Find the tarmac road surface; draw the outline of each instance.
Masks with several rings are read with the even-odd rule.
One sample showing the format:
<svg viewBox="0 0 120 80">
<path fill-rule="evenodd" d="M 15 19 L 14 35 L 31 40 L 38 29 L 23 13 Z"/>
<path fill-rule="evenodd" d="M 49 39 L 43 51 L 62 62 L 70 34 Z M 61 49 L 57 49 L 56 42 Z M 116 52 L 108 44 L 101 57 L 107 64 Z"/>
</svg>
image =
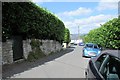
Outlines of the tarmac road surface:
<svg viewBox="0 0 120 80">
<path fill-rule="evenodd" d="M 35 67 L 29 70 L 24 71 L 24 72 L 13 75 L 11 78 L 85 78 L 85 69 L 87 66 L 89 59 L 90 58 L 83 58 L 82 55 L 82 48 L 84 47 L 80 46 L 76 46 L 78 47 L 75 47 L 73 51 L 66 54 L 51 61 L 45 63 L 41 65 Z"/>
</svg>

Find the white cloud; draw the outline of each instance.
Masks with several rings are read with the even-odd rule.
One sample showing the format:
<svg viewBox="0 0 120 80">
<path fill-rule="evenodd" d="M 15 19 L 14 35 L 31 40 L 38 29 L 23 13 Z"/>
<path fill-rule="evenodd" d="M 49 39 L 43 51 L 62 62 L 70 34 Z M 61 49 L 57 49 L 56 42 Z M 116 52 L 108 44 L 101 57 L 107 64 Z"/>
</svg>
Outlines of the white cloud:
<svg viewBox="0 0 120 80">
<path fill-rule="evenodd" d="M 117 14 L 116 16 L 114 15 L 109 15 L 101 14 L 94 16 L 90 16 L 92 12 L 94 15 L 93 11 L 96 11 L 96 9 L 99 10 L 104 10 L 113 9 L 117 9 L 118 5 L 118 0 L 97 0 L 99 1 L 95 1 L 95 2 L 99 2 L 97 8 L 90 9 L 92 8 L 79 7 L 79 8 L 75 10 L 67 11 L 61 13 L 55 14 L 55 15 L 61 19 L 64 23 L 67 28 L 69 28 L 70 32 L 73 33 L 78 33 L 78 26 L 80 26 L 80 30 L 81 32 L 79 33 L 87 33 L 91 30 L 95 28 L 101 27 L 100 26 L 100 24 L 103 24 L 109 20 L 115 17 L 117 17 Z M 77 2 L 75 1 L 82 2 L 87 2 L 84 0 L 85 1 L 71 0 L 67 1 L 69 0 L 39 0 L 41 1 L 37 0 L 33 0 L 35 1 L 42 2 L 40 3 L 45 2 L 72 2 L 70 1 Z M 81 19 L 80 19 L 81 17 L 86 17 Z M 98 11 L 97 15 L 99 13 Z M 91 0 L 87 1 L 89 2 L 89 1 Z M 91 17 L 88 17 L 89 16 Z M 92 2 L 92 0 L 91 1 Z M 94 0 L 93 1 L 94 2 Z"/>
<path fill-rule="evenodd" d="M 103 24 L 109 20 L 118 16 L 114 15 L 107 15 L 99 14 L 101 15 L 91 16 L 87 18 L 79 19 L 75 19 L 71 21 L 67 21 L 63 23 L 65 23 L 65 27 L 66 25 L 68 29 L 69 28 L 72 34 L 73 33 L 77 33 L 78 26 L 80 26 L 80 30 L 81 32 L 79 33 L 88 33 L 90 30 L 100 27 L 100 24 Z"/>
<path fill-rule="evenodd" d="M 54 2 L 54 0 L 30 0 L 33 2 Z"/>
<path fill-rule="evenodd" d="M 81 0 L 32 0 L 30 1 L 37 2 L 98 2 L 100 0 L 86 0 L 88 1 L 84 0 L 85 1 Z"/>
<path fill-rule="evenodd" d="M 99 1 L 106 2 L 118 2 L 120 0 L 32 0 L 30 1 L 39 2 L 101 2 Z"/>
<path fill-rule="evenodd" d="M 93 16 L 88 17 L 90 18 L 81 19 L 77 19 L 76 18 L 75 23 L 79 24 L 79 23 L 83 25 L 86 24 L 97 23 L 105 21 L 114 17 L 113 15 L 107 15 L 99 14 L 101 15 Z"/>
<path fill-rule="evenodd" d="M 118 1 L 120 0 L 100 0 L 99 4 L 98 5 L 97 10 L 102 11 L 100 10 L 113 9 L 118 9 Z"/>
<path fill-rule="evenodd" d="M 59 13 L 56 15 L 63 16 L 77 16 L 89 14 L 93 11 L 91 9 L 87 8 L 79 7 L 81 8 L 78 8 L 77 10 L 62 12 L 64 13 Z"/>
<path fill-rule="evenodd" d="M 100 2 L 119 2 L 119 0 L 100 0 Z"/>
</svg>

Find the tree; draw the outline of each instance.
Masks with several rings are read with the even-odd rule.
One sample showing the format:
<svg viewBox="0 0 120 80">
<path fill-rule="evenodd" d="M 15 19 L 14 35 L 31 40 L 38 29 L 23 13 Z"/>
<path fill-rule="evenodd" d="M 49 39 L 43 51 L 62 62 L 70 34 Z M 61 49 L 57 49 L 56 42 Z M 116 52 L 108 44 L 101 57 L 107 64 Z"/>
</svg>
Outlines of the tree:
<svg viewBox="0 0 120 80">
<path fill-rule="evenodd" d="M 119 36 L 120 32 L 120 25 L 119 27 L 120 23 L 120 18 L 115 18 L 111 20 L 102 25 L 101 27 L 90 31 L 91 32 L 87 33 L 89 34 L 84 37 L 85 42 L 92 42 L 100 45 L 106 48 L 115 49 L 120 49 L 120 45 L 119 47 L 120 43 L 120 34 Z"/>
<path fill-rule="evenodd" d="M 10 38 L 15 35 L 22 35 L 25 39 L 30 38 L 43 39 L 47 39 L 56 40 L 60 42 L 62 42 L 64 39 L 64 31 L 65 27 L 63 22 L 52 13 L 46 9 L 38 6 L 32 2 L 3 2 L 2 7 L 3 5 L 2 14 L 3 14 L 2 21 L 3 22 L 2 25 L 3 32 L 4 32 L 2 37 L 4 38 L 2 39 Z"/>
<path fill-rule="evenodd" d="M 64 42 L 68 44 L 71 40 L 70 38 L 70 34 L 69 29 L 65 28 L 64 41 Z"/>
</svg>

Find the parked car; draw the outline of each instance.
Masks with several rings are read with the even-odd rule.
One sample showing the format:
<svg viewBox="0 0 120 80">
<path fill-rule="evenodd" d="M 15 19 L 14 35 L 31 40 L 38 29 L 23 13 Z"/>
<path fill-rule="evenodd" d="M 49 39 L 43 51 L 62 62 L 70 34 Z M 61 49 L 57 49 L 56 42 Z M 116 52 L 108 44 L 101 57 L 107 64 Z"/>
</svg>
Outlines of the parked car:
<svg viewBox="0 0 120 80">
<path fill-rule="evenodd" d="M 98 56 L 101 52 L 101 50 L 98 46 L 97 44 L 91 43 L 86 43 L 83 49 L 83 53 L 82 56 L 85 57 L 94 57 Z"/>
<path fill-rule="evenodd" d="M 96 57 L 92 57 L 89 61 L 87 69 L 85 71 L 85 75 L 87 80 L 92 79 L 90 78 L 97 80 L 120 80 L 120 52 L 119 54 L 118 50 L 109 50 L 105 51 L 101 51 L 103 52 L 98 56 Z"/>
<path fill-rule="evenodd" d="M 79 46 L 84 46 L 84 44 L 85 43 L 81 42 L 80 41 Z"/>
<path fill-rule="evenodd" d="M 77 45 L 77 43 L 74 43 L 74 45 Z"/>
</svg>

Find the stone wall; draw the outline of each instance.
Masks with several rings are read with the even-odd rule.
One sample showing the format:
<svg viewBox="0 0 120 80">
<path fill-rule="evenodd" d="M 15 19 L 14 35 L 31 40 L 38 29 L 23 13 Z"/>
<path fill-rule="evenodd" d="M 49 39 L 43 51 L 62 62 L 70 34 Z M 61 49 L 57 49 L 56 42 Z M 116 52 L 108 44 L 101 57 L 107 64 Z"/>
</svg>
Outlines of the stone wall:
<svg viewBox="0 0 120 80">
<path fill-rule="evenodd" d="M 26 60 L 28 56 L 30 51 L 32 51 L 30 43 L 32 41 L 28 39 L 29 40 L 23 40 L 23 55 Z"/>
<path fill-rule="evenodd" d="M 7 42 L 3 42 L 2 45 L 2 64 L 9 64 L 13 63 L 13 55 L 12 44 L 12 40 L 7 40 Z"/>
<path fill-rule="evenodd" d="M 7 42 L 3 42 L 2 45 L 2 59 L 3 57 L 2 62 L 4 64 L 9 64 L 13 63 L 13 54 L 12 45 L 13 41 L 11 40 L 7 40 Z M 62 46 L 59 42 L 51 40 L 40 40 L 38 41 L 42 41 L 42 45 L 40 47 L 41 49 L 44 53 L 46 55 L 50 54 L 52 52 L 60 51 L 62 48 Z M 32 51 L 31 46 L 30 44 L 31 40 L 23 40 L 23 55 L 26 60 L 28 56 L 30 51 Z"/>
<path fill-rule="evenodd" d="M 0 42 L 0 65 L 2 65 L 2 42 Z"/>
<path fill-rule="evenodd" d="M 45 53 L 45 55 L 51 54 L 49 53 L 59 51 L 62 49 L 62 46 L 59 42 L 51 40 L 42 40 L 42 45 L 40 46 L 41 50 Z"/>
</svg>

